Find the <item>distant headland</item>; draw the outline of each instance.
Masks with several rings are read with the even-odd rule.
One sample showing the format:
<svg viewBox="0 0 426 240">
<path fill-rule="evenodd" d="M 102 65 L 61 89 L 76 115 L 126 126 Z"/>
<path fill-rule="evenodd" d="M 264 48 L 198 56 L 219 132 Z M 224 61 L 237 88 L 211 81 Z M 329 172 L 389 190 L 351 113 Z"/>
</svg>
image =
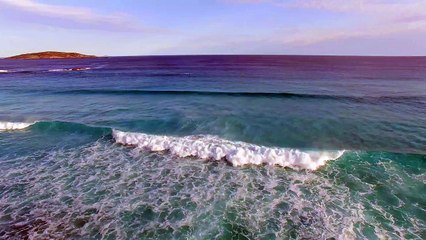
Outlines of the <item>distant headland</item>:
<svg viewBox="0 0 426 240">
<path fill-rule="evenodd" d="M 8 59 L 57 59 L 66 59 L 85 58 L 96 58 L 96 56 L 92 55 L 87 55 L 79 53 L 71 52 L 64 52 L 50 51 L 46 51 L 44 52 L 30 53 L 22 54 L 10 57 L 5 58 Z"/>
</svg>

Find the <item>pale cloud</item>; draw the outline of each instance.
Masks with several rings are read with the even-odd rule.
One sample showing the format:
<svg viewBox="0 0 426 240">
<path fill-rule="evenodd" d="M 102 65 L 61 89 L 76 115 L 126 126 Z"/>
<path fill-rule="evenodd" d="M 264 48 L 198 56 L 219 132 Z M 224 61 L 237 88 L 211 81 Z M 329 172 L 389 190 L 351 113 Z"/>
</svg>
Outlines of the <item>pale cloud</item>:
<svg viewBox="0 0 426 240">
<path fill-rule="evenodd" d="M 324 29 L 305 31 L 301 31 L 298 33 L 294 33 L 281 39 L 275 40 L 290 45 L 297 46 L 310 45 L 322 42 L 347 39 L 366 38 L 375 39 L 373 38 L 389 35 L 407 32 L 410 32 L 422 29 L 422 24 L 414 23 L 404 25 L 400 24 L 398 25 L 394 25 L 391 27 L 385 27 L 381 25 L 363 26 L 358 28 L 342 29 Z"/>
<path fill-rule="evenodd" d="M 341 12 L 365 15 L 376 18 L 388 19 L 408 18 L 414 16 L 426 16 L 426 1 L 422 0 L 390 1 L 392 0 L 326 0 L 294 0 L 296 1 L 284 2 L 274 2 L 278 5 L 283 7 L 306 8 L 318 9 L 326 11 Z"/>
<path fill-rule="evenodd" d="M 307 8 L 352 14 L 369 21 L 363 21 L 357 26 L 344 29 L 329 29 L 314 33 L 309 33 L 304 36 L 293 36 L 294 40 L 285 40 L 288 42 L 296 42 L 310 44 L 324 41 L 351 38 L 369 38 L 407 32 L 426 29 L 426 1 L 422 0 L 393 1 L 379 0 L 301 0 L 297 0 L 290 3 L 281 4 L 282 7 Z"/>
<path fill-rule="evenodd" d="M 143 26 L 137 21 L 130 16 L 123 14 L 100 14 L 88 8 L 46 4 L 31 0 L 0 0 L 0 12 L 4 11 L 18 18 L 23 15 L 26 18 L 30 18 L 38 23 L 54 26 L 63 26 L 67 25 L 74 28 L 87 28 L 118 31 L 153 31 Z"/>
<path fill-rule="evenodd" d="M 388 54 L 396 54 L 413 49 L 422 53 L 426 52 L 426 45 L 422 43 L 426 32 L 426 0 L 280 0 L 216 0 L 222 3 L 239 4 L 246 4 L 254 8 L 262 4 L 273 7 L 284 15 L 295 10 L 308 14 L 309 19 L 291 19 L 291 24 L 287 24 L 289 17 L 299 17 L 292 13 L 280 23 L 271 27 L 266 22 L 261 32 L 239 28 L 232 32 L 222 31 L 222 27 L 214 29 L 204 23 L 205 31 L 190 31 L 186 34 L 175 32 L 148 29 L 130 15 L 117 13 L 103 12 L 85 7 L 68 6 L 40 3 L 41 0 L 0 0 L 0 12 L 2 19 L 9 17 L 15 21 L 33 22 L 49 26 L 62 27 L 61 29 L 48 27 L 36 28 L 39 33 L 49 29 L 65 31 L 71 29 L 109 30 L 100 34 L 96 31 L 87 41 L 92 43 L 95 50 L 99 46 L 103 46 L 110 51 L 120 49 L 129 54 L 131 47 L 145 53 L 178 53 L 182 54 L 203 53 L 297 53 L 298 49 L 313 49 L 311 53 L 320 52 L 345 53 L 346 47 L 356 49 L 365 54 L 371 52 L 383 54 L 379 49 L 390 49 L 390 46 L 396 46 L 394 51 Z M 163 33 L 173 34 L 173 38 L 162 38 L 155 34 L 148 35 L 144 38 L 140 38 L 138 34 L 118 34 L 122 37 L 120 41 L 113 38 L 116 31 L 143 32 L 152 31 Z M 214 17 L 215 24 L 224 24 L 223 30 L 232 22 Z M 51 34 L 50 38 L 60 46 L 65 41 L 56 41 L 64 35 Z M 76 41 L 68 39 L 68 46 L 79 47 L 85 41 Z M 316 13 L 320 13 L 318 17 L 318 23 L 310 25 L 302 21 L 316 21 Z M 351 46 L 333 48 L 334 45 L 343 45 L 345 42 Z M 92 34 L 92 31 L 81 31 L 83 35 Z M 27 31 L 22 31 L 21 35 L 32 35 Z M 16 45 L 16 41 L 9 40 L 11 46 Z M 324 16 L 330 17 L 323 24 Z M 77 31 L 69 31 L 71 37 Z M 49 38 L 43 35 L 40 39 Z M 126 44 L 116 44 L 120 42 L 126 42 Z M 327 50 L 321 46 L 328 46 Z M 188 28 L 193 28 L 191 23 Z"/>
<path fill-rule="evenodd" d="M 295 32 L 286 32 L 270 37 L 275 42 L 280 42 L 287 45 L 310 45 L 322 42 L 342 39 L 355 38 L 371 38 L 384 36 L 394 34 L 426 29 L 426 0 L 405 0 L 401 1 L 387 0 L 269 0 L 226 0 L 229 2 L 245 4 L 256 3 L 269 4 L 278 7 L 283 8 L 283 11 L 294 9 L 315 9 L 319 11 L 341 13 L 348 14 L 360 20 L 357 24 L 346 27 L 331 26 L 327 28 L 317 29 L 301 29 Z"/>
<path fill-rule="evenodd" d="M 270 3 L 274 2 L 274 0 L 219 0 L 219 1 L 227 3 L 265 3 L 269 2 Z"/>
<path fill-rule="evenodd" d="M 302 7 L 317 8 L 328 10 L 339 11 L 349 11 L 370 12 L 374 12 L 386 10 L 393 10 L 404 11 L 416 7 L 421 6 L 425 6 L 424 1 L 418 0 L 395 1 L 389 0 L 292 0 L 294 1 L 281 2 L 283 6 L 287 5 L 288 6 Z M 280 1 L 275 2 L 279 3 Z"/>
<path fill-rule="evenodd" d="M 274 0 L 222 0 L 223 2 L 230 3 L 242 3 L 240 4 L 248 3 L 252 3 L 250 4 L 256 3 L 260 3 L 271 2 Z"/>
<path fill-rule="evenodd" d="M 314 9 L 331 12 L 338 12 L 368 16 L 374 18 L 400 20 L 407 21 L 411 20 L 416 21 L 426 19 L 426 0 L 405 0 L 401 1 L 387 0 L 221 0 L 230 3 L 235 3 L 246 4 L 259 3 L 270 4 L 278 7 L 290 9 L 292 8 L 307 9 Z"/>
<path fill-rule="evenodd" d="M 387 14 L 396 15 L 413 15 L 419 14 L 426 15 L 426 1 L 422 0 L 402 0 L 398 1 L 392 0 L 220 0 L 229 3 L 239 3 L 243 4 L 260 3 L 271 4 L 279 7 L 288 8 L 306 8 L 337 12 L 357 13 L 370 14 L 378 14 L 383 15 Z"/>
</svg>

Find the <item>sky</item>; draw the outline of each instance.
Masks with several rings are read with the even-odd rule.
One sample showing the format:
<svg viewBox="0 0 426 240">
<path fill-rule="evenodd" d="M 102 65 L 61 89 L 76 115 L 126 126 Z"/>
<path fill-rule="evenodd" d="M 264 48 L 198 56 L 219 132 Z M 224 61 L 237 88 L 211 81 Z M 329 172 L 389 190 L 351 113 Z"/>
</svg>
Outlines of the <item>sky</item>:
<svg viewBox="0 0 426 240">
<path fill-rule="evenodd" d="M 0 58 L 23 53 L 52 50 L 77 52 L 102 56 L 222 54 L 274 54 L 327 55 L 365 55 L 426 56 L 426 0 L 120 0 L 0 0 Z"/>
</svg>

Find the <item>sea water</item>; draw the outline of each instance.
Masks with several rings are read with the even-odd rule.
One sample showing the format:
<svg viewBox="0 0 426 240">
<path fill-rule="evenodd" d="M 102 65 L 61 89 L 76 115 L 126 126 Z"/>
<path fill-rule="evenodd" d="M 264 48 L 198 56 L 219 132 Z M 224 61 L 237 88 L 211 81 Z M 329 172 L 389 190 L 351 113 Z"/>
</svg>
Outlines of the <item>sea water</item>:
<svg viewBox="0 0 426 240">
<path fill-rule="evenodd" d="M 0 60 L 0 238 L 9 239 L 33 238 L 76 239 L 307 239 L 426 239 L 426 57 L 333 57 L 311 56 L 159 56 L 154 57 L 119 57 L 72 60 Z"/>
</svg>

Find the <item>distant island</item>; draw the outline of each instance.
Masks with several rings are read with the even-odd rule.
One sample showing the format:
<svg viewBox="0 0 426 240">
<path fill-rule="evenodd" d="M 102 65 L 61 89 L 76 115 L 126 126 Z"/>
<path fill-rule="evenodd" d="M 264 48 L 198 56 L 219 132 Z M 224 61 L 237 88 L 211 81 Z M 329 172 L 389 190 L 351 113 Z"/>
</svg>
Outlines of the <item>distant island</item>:
<svg viewBox="0 0 426 240">
<path fill-rule="evenodd" d="M 7 59 L 66 59 L 85 58 L 96 58 L 96 56 L 92 55 L 88 55 L 72 52 L 61 52 L 51 51 L 48 51 L 44 52 L 30 53 L 18 55 L 6 58 Z"/>
</svg>

